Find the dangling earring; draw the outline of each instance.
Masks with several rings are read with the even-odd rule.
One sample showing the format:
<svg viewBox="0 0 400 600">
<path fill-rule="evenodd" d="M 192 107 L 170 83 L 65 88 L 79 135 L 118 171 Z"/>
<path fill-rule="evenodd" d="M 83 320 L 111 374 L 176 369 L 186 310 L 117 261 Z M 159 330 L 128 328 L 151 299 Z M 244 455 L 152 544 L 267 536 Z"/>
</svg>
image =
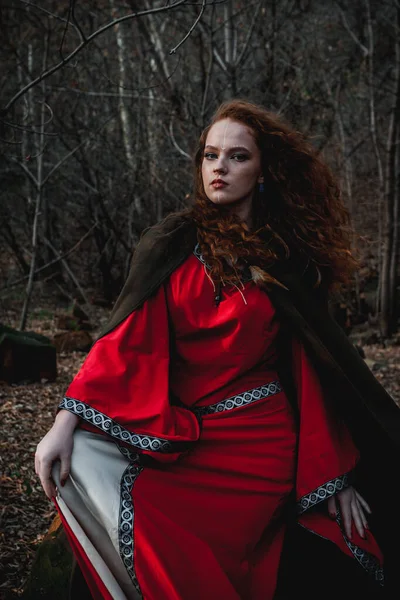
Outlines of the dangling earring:
<svg viewBox="0 0 400 600">
<path fill-rule="evenodd" d="M 262 181 L 259 185 L 259 191 L 260 193 L 264 193 L 265 187 L 264 189 L 264 184 Z"/>
</svg>

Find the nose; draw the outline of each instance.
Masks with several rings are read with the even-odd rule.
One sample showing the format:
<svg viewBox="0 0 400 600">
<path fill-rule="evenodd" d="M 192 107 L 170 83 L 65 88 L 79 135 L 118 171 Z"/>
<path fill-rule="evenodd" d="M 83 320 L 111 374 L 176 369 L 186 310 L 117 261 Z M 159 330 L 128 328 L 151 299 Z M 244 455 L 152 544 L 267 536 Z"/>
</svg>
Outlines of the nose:
<svg viewBox="0 0 400 600">
<path fill-rule="evenodd" d="M 224 161 L 220 158 L 218 158 L 214 165 L 213 171 L 216 173 L 226 173 L 227 169 Z"/>
</svg>

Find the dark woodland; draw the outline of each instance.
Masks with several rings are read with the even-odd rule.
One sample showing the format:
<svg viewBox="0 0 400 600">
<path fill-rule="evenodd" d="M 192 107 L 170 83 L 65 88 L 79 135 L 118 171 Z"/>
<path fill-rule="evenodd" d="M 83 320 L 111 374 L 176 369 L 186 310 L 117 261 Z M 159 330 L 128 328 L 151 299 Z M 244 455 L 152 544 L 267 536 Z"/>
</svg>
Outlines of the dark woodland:
<svg viewBox="0 0 400 600">
<path fill-rule="evenodd" d="M 400 175 L 400 4 L 398 0 L 119 0 L 84 1 L 2 0 L 0 10 L 0 359 L 1 466 L 0 599 L 64 598 L 54 581 L 63 581 L 62 559 L 52 571 L 48 560 L 47 584 L 34 582 L 31 573 L 37 551 L 55 515 L 34 474 L 33 459 L 36 445 L 51 424 L 59 400 L 108 315 L 128 273 L 132 254 L 143 230 L 171 212 L 185 207 L 192 196 L 192 158 L 199 135 L 220 102 L 237 97 L 260 103 L 306 134 L 338 178 L 356 233 L 352 244 L 361 264 L 351 284 L 331 297 L 331 310 L 395 401 L 400 402 L 400 275 L 399 270 Z"/>
</svg>

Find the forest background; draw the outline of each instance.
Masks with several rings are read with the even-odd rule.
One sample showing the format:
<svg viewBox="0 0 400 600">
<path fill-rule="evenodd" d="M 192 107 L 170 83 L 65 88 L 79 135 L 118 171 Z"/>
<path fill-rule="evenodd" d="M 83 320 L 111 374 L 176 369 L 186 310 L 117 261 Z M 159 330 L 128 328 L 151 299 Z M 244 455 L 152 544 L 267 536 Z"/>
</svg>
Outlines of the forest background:
<svg viewBox="0 0 400 600">
<path fill-rule="evenodd" d="M 39 332 L 51 338 L 57 348 L 57 377 L 42 377 L 38 383 L 1 384 L 3 487 L 1 572 L 4 577 L 0 590 L 9 599 L 23 594 L 33 556 L 54 514 L 44 498 L 33 471 L 34 448 L 51 423 L 58 399 L 84 358 L 84 353 L 109 313 L 127 275 L 132 254 L 143 229 L 186 205 L 192 194 L 192 157 L 199 134 L 220 102 L 237 96 L 262 104 L 306 134 L 338 177 L 357 235 L 353 241 L 362 261 L 351 285 L 339 294 L 334 307 L 345 331 L 364 347 L 365 359 L 397 401 L 399 397 L 399 252 L 400 4 L 398 0 L 153 0 L 47 1 L 2 0 L 0 20 L 0 325 Z"/>
</svg>

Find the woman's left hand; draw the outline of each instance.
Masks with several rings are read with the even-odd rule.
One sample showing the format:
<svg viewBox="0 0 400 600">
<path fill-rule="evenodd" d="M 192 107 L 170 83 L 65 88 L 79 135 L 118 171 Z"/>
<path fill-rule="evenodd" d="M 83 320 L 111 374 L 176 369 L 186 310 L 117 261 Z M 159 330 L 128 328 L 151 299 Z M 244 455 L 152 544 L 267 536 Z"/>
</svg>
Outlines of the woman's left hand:
<svg viewBox="0 0 400 600">
<path fill-rule="evenodd" d="M 353 521 L 357 531 L 362 538 L 365 538 L 365 530 L 368 529 L 368 525 L 365 513 L 371 514 L 371 510 L 368 504 L 362 496 L 351 486 L 350 486 L 328 499 L 328 510 L 331 517 L 335 519 L 338 507 L 343 521 L 343 525 L 346 536 L 350 539 L 352 538 L 352 525 Z"/>
</svg>

